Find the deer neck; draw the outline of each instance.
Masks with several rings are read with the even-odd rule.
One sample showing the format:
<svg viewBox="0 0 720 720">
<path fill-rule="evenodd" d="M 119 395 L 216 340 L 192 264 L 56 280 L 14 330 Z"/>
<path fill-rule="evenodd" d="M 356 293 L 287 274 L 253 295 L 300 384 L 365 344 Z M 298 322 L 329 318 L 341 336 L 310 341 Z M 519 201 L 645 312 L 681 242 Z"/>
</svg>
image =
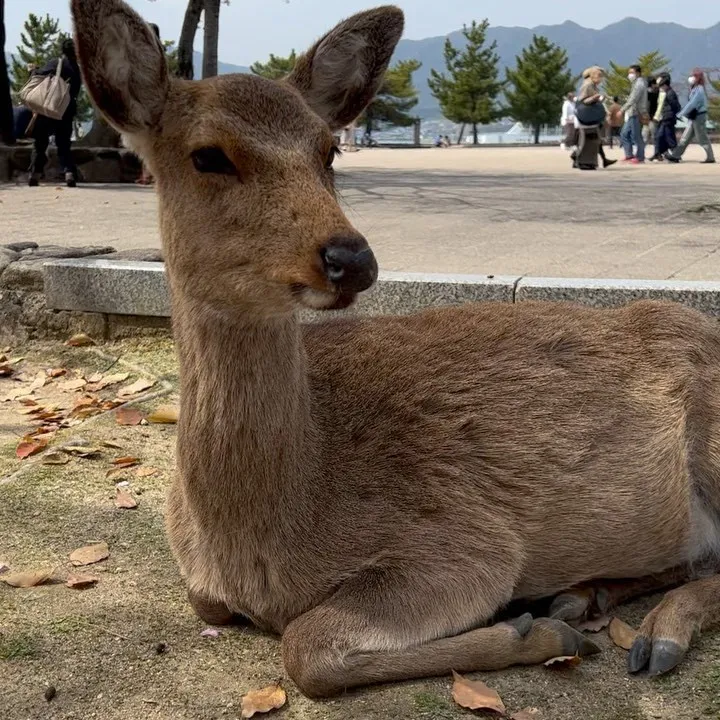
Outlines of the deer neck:
<svg viewBox="0 0 720 720">
<path fill-rule="evenodd" d="M 175 296 L 173 320 L 180 362 L 181 406 L 178 433 L 178 460 L 180 473 L 189 502 L 203 506 L 217 516 L 240 512 L 258 515 L 261 508 L 271 507 L 274 514 L 288 498 L 302 496 L 313 464 L 315 428 L 310 412 L 310 396 L 306 358 L 298 322 L 293 316 L 254 321 Z"/>
</svg>

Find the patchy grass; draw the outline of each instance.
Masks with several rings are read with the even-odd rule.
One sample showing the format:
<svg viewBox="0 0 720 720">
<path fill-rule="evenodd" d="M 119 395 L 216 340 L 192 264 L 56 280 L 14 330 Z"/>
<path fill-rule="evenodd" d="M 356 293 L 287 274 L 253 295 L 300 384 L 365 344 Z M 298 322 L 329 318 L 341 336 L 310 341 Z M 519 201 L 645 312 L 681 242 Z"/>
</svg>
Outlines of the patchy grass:
<svg viewBox="0 0 720 720">
<path fill-rule="evenodd" d="M 103 415 L 68 432 L 95 445 L 110 439 L 123 449 L 106 449 L 100 459 L 73 459 L 65 466 L 23 465 L 23 472 L 0 487 L 0 559 L 16 570 L 53 567 L 59 581 L 75 570 L 67 562 L 71 550 L 94 541 L 105 540 L 111 549 L 108 560 L 82 570 L 100 579 L 96 587 L 76 592 L 61 583 L 21 590 L 0 585 L 0 715 L 3 720 L 93 718 L 101 720 L 218 720 L 238 717 L 240 698 L 248 689 L 262 687 L 280 678 L 288 693 L 288 705 L 277 715 L 285 720 L 442 720 L 472 716 L 452 704 L 450 677 L 363 689 L 330 701 L 314 702 L 302 697 L 284 673 L 278 639 L 251 629 L 224 629 L 216 640 L 199 636 L 205 626 L 193 615 L 165 537 L 163 513 L 165 494 L 173 472 L 175 426 L 118 427 L 112 415 Z M 529 706 L 541 708 L 543 720 L 720 720 L 720 636 L 706 632 L 676 674 L 657 680 L 628 677 L 625 671 L 626 653 L 611 645 L 603 632 L 597 639 L 605 652 L 571 671 L 554 672 L 542 667 L 513 668 L 503 672 L 476 674 L 500 693 L 511 713 Z M 111 345 L 102 351 L 146 369 L 148 374 L 172 379 L 177 371 L 171 342 L 153 340 Z M 99 356 L 85 350 L 28 347 L 23 350 L 32 364 L 81 367 Z M 140 479 L 131 468 L 121 477 L 106 477 L 112 458 L 127 454 L 139 457 L 144 465 L 158 468 L 158 474 Z M 115 482 L 124 478 L 139 504 L 137 510 L 123 511 L 114 507 Z M 658 597 L 623 607 L 621 617 L 636 626 Z M 20 464 L 1 459 L 14 443 L 0 430 L 0 471 L 6 476 Z M 145 410 L 177 399 L 175 393 L 142 405 Z M 42 695 L 48 683 L 56 687 L 58 695 L 49 704 Z"/>
</svg>

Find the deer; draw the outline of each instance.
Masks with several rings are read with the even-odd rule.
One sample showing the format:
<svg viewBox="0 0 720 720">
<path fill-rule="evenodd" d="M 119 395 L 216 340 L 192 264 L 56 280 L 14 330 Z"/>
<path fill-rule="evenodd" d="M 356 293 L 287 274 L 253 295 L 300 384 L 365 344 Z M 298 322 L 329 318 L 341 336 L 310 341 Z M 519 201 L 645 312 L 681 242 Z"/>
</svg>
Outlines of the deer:
<svg viewBox="0 0 720 720">
<path fill-rule="evenodd" d="M 207 623 L 228 624 L 245 620 L 281 637 L 284 669 L 305 696 L 321 698 L 371 684 L 536 664 L 558 656 L 595 654 L 599 646 L 573 626 L 579 618 L 652 591 L 667 591 L 642 623 L 628 658 L 629 673 L 666 674 L 683 660 L 695 634 L 720 618 L 720 331 L 715 320 L 680 304 L 643 301 L 612 309 L 543 302 L 465 304 L 399 316 L 362 317 L 345 314 L 301 324 L 299 310 L 344 310 L 376 282 L 379 266 L 367 240 L 345 218 L 333 188 L 334 132 L 356 119 L 375 95 L 403 30 L 404 14 L 394 6 L 377 7 L 346 19 L 312 45 L 285 79 L 274 81 L 241 73 L 194 81 L 170 77 L 160 43 L 144 20 L 122 0 L 72 0 L 75 39 L 83 75 L 94 104 L 144 160 L 157 180 L 159 216 L 180 372 L 176 473 L 167 497 L 167 533 L 194 611 Z M 510 607 L 547 598 L 547 611 L 503 616 Z"/>
</svg>

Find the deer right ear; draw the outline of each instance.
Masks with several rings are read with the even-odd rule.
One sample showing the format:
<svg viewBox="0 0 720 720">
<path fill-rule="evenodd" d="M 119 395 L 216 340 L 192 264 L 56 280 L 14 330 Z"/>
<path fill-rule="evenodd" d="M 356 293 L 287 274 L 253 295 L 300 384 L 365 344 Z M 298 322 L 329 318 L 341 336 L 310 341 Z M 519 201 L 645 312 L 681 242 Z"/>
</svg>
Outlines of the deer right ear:
<svg viewBox="0 0 720 720">
<path fill-rule="evenodd" d="M 163 51 L 153 31 L 134 10 L 121 0 L 72 0 L 76 49 L 86 85 L 95 105 L 119 131 L 132 135 L 145 132 L 157 124 L 161 117 L 169 85 L 168 69 Z"/>
<path fill-rule="evenodd" d="M 299 58 L 287 81 L 300 91 L 311 108 L 326 121 L 333 130 L 340 128 L 356 119 L 373 98 L 380 87 L 395 47 L 403 32 L 404 14 L 398 7 L 386 6 L 360 13 L 342 22 L 321 39 L 304 55 Z"/>
</svg>

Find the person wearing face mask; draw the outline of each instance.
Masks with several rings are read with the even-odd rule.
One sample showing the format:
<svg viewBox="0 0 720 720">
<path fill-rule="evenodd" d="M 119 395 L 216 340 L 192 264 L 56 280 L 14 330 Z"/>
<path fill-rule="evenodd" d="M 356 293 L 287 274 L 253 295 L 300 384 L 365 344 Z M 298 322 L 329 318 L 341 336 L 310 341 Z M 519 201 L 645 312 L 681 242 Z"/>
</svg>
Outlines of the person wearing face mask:
<svg viewBox="0 0 720 720">
<path fill-rule="evenodd" d="M 655 153 L 651 159 L 660 161 L 664 160 L 666 152 L 675 148 L 677 144 L 676 137 L 676 120 L 681 108 L 677 95 L 671 85 L 671 76 L 667 73 L 661 73 L 657 79 L 659 90 L 658 106 L 654 117 L 657 127 L 655 138 Z"/>
<path fill-rule="evenodd" d="M 711 164 L 715 163 L 714 152 L 707 133 L 707 124 L 708 102 L 705 87 L 705 75 L 700 69 L 694 69 L 688 80 L 691 90 L 688 102 L 677 115 L 686 118 L 688 125 L 677 147 L 666 155 L 667 160 L 674 164 L 679 162 L 688 146 L 693 139 L 705 150 L 706 158 L 702 163 Z"/>
<path fill-rule="evenodd" d="M 648 107 L 648 89 L 646 81 L 642 76 L 642 70 L 639 65 L 634 65 L 629 68 L 628 78 L 632 85 L 630 94 L 622 109 L 625 121 L 621 133 L 621 140 L 625 153 L 625 162 L 639 164 L 645 162 L 645 144 L 642 134 L 642 124 L 647 121 Z"/>
</svg>

